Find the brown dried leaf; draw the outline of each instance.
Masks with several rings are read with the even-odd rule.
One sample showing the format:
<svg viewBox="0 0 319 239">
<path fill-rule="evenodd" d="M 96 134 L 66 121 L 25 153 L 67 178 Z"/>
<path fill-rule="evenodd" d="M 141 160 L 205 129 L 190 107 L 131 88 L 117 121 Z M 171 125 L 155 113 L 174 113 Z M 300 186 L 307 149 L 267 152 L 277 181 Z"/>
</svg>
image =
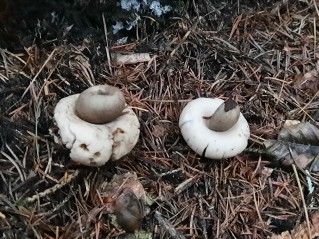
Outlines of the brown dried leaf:
<svg viewBox="0 0 319 239">
<path fill-rule="evenodd" d="M 306 221 L 303 222 L 303 223 L 295 227 L 291 232 L 287 231 L 284 232 L 278 235 L 273 235 L 270 237 L 267 238 L 271 239 L 292 239 L 290 238 L 297 239 L 309 239 L 309 233 L 308 226 Z M 311 215 L 310 231 L 311 235 L 311 239 L 312 239 L 319 236 L 319 213 L 317 212 L 316 212 Z"/>
<path fill-rule="evenodd" d="M 291 125 L 282 129 L 278 136 L 278 140 L 301 144 L 319 146 L 319 129 L 315 126 L 309 123 L 310 122 L 306 122 L 304 123 L 300 123 L 295 125 Z"/>
<path fill-rule="evenodd" d="M 100 185 L 97 190 L 98 194 L 94 195 L 93 199 L 96 205 L 101 205 L 101 204 L 105 206 L 107 212 L 113 213 L 115 210 L 114 205 L 116 199 L 120 197 L 124 189 L 128 188 L 136 196 L 138 200 L 145 202 L 146 198 L 146 194 L 143 186 L 138 179 L 136 173 L 127 173 L 122 175 L 114 175 L 111 182 L 105 182 Z"/>
<path fill-rule="evenodd" d="M 133 232 L 139 228 L 141 221 L 146 214 L 146 210 L 145 206 L 146 200 L 146 194 L 143 186 L 138 179 L 136 173 L 126 173 L 122 175 L 115 174 L 110 182 L 105 182 L 101 183 L 93 194 L 92 197 L 94 204 L 99 207 L 102 206 L 103 213 L 110 213 L 115 214 L 117 223 L 114 225 L 118 225 L 127 232 Z"/>
<path fill-rule="evenodd" d="M 122 191 L 115 202 L 115 211 L 114 211 L 117 219 L 117 223 L 121 226 L 121 228 L 128 232 L 133 232 L 139 228 L 140 226 L 141 221 L 145 214 L 144 205 L 142 201 L 138 199 L 134 193 L 131 189 L 126 187 Z"/>
<path fill-rule="evenodd" d="M 309 123 L 299 123 L 294 125 L 290 125 L 283 128 L 279 134 L 278 140 L 269 140 L 264 142 L 265 149 L 265 153 L 274 161 L 283 165 L 288 166 L 295 164 L 298 168 L 303 169 L 309 168 L 310 171 L 315 172 L 319 172 L 319 129 L 315 126 Z"/>
<path fill-rule="evenodd" d="M 317 166 L 318 163 L 315 159 L 318 154 L 319 156 L 319 147 L 315 146 L 300 144 L 276 140 L 269 140 L 264 142 L 265 150 L 266 154 L 272 159 L 276 162 L 278 162 L 283 165 L 288 166 L 294 163 L 299 167 L 305 169 L 308 165 L 315 173 L 315 170 L 319 170 L 319 165 Z"/>
</svg>

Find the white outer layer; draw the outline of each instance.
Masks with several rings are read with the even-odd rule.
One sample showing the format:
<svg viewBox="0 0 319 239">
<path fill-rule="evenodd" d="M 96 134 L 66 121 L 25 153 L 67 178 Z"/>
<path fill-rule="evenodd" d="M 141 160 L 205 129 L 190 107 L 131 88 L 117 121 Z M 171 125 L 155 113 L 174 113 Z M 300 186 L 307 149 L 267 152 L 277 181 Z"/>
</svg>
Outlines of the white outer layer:
<svg viewBox="0 0 319 239">
<path fill-rule="evenodd" d="M 66 97 L 60 100 L 56 106 L 54 113 L 54 117 L 58 127 L 62 142 L 67 148 L 71 150 L 70 156 L 73 161 L 90 166 L 99 166 L 103 165 L 110 160 L 116 160 L 122 157 L 131 151 L 138 141 L 140 130 L 140 125 L 138 119 L 133 110 L 127 107 L 123 110 L 123 115 L 111 122 L 106 124 L 91 124 L 80 119 L 75 113 L 74 106 L 79 94 Z"/>
<path fill-rule="evenodd" d="M 203 116 L 211 116 L 215 111 L 224 101 L 217 98 L 213 99 L 209 98 L 197 98 L 187 104 L 180 115 L 179 124 L 182 134 L 188 146 L 198 154 L 202 155 L 206 147 L 205 157 L 213 159 L 220 159 L 232 157 L 242 152 L 246 148 L 250 134 L 249 126 L 246 120 L 241 113 L 237 123 L 230 129 L 224 132 L 216 132 L 209 129 L 207 125 L 207 120 L 203 119 Z"/>
</svg>

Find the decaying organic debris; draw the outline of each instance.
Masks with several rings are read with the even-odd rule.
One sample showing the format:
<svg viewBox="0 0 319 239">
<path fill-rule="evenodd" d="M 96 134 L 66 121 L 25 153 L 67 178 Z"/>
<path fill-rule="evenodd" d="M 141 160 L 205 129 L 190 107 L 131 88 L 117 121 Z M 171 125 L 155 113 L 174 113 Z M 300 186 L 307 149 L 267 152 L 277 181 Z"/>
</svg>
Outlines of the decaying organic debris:
<svg viewBox="0 0 319 239">
<path fill-rule="evenodd" d="M 127 232 L 132 233 L 140 228 L 142 220 L 146 214 L 145 206 L 147 198 L 143 185 L 139 181 L 135 173 L 128 173 L 121 175 L 114 175 L 110 182 L 102 182 L 92 193 L 93 201 L 96 205 L 104 208 L 103 211 L 115 214 L 117 221 L 118 225 Z"/>
<path fill-rule="evenodd" d="M 295 164 L 298 168 L 303 169 L 308 169 L 312 172 L 315 173 L 319 172 L 319 129 L 312 124 L 307 122 L 305 123 L 298 123 L 284 128 L 280 131 L 278 136 L 278 140 L 268 140 L 263 143 L 265 147 L 265 154 L 269 157 L 274 161 L 279 163 L 285 166 L 289 166 Z"/>
<path fill-rule="evenodd" d="M 278 235 L 274 235 L 270 237 L 267 238 L 272 239 L 313 239 L 319 236 L 319 212 L 316 212 L 311 215 L 311 220 L 309 224 L 306 221 L 301 224 L 296 226 L 293 230 L 289 231 L 282 232 L 282 233 Z"/>
</svg>

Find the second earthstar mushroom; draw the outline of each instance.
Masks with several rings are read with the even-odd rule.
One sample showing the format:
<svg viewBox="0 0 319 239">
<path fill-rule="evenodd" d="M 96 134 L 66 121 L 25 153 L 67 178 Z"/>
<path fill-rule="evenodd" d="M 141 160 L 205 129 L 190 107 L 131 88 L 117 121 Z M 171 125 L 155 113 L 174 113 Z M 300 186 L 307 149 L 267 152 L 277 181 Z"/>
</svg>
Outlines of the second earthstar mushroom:
<svg viewBox="0 0 319 239">
<path fill-rule="evenodd" d="M 224 102 L 223 100 L 217 98 L 213 99 L 209 98 L 198 98 L 188 103 L 182 111 L 179 121 L 179 125 L 182 134 L 188 146 L 198 154 L 202 156 L 205 152 L 205 157 L 213 159 L 221 159 L 235 156 L 241 152 L 246 148 L 250 134 L 249 126 L 244 116 L 240 113 L 238 105 L 234 101 L 230 99 Z"/>
<path fill-rule="evenodd" d="M 54 113 L 54 117 L 58 127 L 62 142 L 71 150 L 70 156 L 73 161 L 90 166 L 100 166 L 110 160 L 116 160 L 124 156 L 131 151 L 138 141 L 140 130 L 140 125 L 137 117 L 131 108 L 125 104 L 125 99 L 121 91 L 114 87 L 107 85 L 98 85 L 89 88 L 80 94 L 72 95 L 60 100 L 56 106 Z"/>
</svg>

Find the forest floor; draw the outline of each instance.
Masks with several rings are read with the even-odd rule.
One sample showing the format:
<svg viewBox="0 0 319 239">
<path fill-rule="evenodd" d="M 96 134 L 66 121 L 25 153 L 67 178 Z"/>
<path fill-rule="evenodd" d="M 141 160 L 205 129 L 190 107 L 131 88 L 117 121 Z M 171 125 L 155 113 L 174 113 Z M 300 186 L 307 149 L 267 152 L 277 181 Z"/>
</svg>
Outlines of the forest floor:
<svg viewBox="0 0 319 239">
<path fill-rule="evenodd" d="M 153 203 L 147 207 L 147 212 L 141 223 L 140 230 L 136 237 L 147 238 L 274 238 L 312 238 L 319 235 L 318 205 L 319 207 L 318 183 L 319 177 L 316 173 L 306 174 L 304 170 L 295 170 L 294 165 L 282 168 L 279 162 L 269 161 L 265 154 L 251 153 L 254 149 L 263 150 L 263 141 L 276 138 L 286 120 L 298 120 L 319 125 L 319 46 L 318 42 L 319 4 L 310 0 L 258 0 L 230 1 L 207 0 L 203 1 L 186 1 L 163 19 L 144 12 L 136 28 L 113 34 L 111 25 L 115 22 L 110 16 L 110 6 L 102 1 L 91 1 L 89 5 L 65 0 L 63 4 L 53 1 L 16 1 L 16 5 L 0 0 L 1 40 L 0 74 L 0 238 L 134 238 L 119 227 L 103 209 L 103 205 L 93 200 L 100 183 L 110 181 L 115 174 L 135 173 Z M 141 126 L 139 142 L 130 154 L 119 160 L 98 168 L 77 165 L 69 159 L 69 150 L 53 139 L 58 130 L 53 118 L 55 105 L 62 98 L 98 84 L 108 84 L 121 88 L 128 104 L 138 116 Z M 247 150 L 235 157 L 219 161 L 206 159 L 194 153 L 182 138 L 178 124 L 179 115 L 187 102 L 199 97 L 234 98 L 239 105 L 250 126 L 251 134 Z M 108 56 L 115 53 L 130 54 L 134 52 L 149 53 L 151 60 L 134 64 L 115 65 Z M 295 232 L 299 225 L 304 225 L 302 234 Z M 127 43 L 118 43 L 124 36 L 128 36 Z M 309 190 L 309 180 L 313 182 L 314 190 Z"/>
</svg>

